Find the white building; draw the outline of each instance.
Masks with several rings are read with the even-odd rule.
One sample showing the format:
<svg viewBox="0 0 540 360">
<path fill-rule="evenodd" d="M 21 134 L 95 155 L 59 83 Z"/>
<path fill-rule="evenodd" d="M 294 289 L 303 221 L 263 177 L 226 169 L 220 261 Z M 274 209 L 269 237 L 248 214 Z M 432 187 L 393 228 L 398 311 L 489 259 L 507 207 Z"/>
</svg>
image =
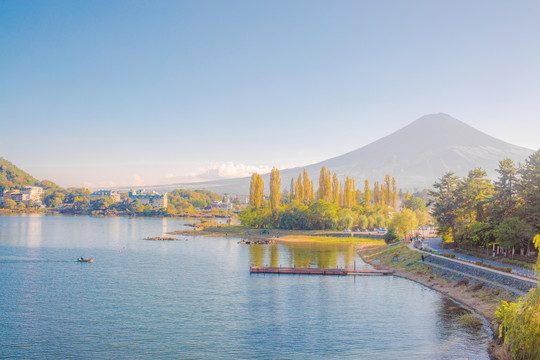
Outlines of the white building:
<svg viewBox="0 0 540 360">
<path fill-rule="evenodd" d="M 141 205 L 149 205 L 156 209 L 167 208 L 168 203 L 167 198 L 167 193 L 161 195 L 154 191 L 147 193 L 141 189 L 137 191 L 129 191 L 129 199 L 131 202 L 136 201 Z"/>
<path fill-rule="evenodd" d="M 115 191 L 111 190 L 97 190 L 99 191 L 95 191 L 90 194 L 90 201 L 96 200 L 104 196 L 111 197 L 115 203 L 120 201 L 121 197 L 119 193 Z"/>
<path fill-rule="evenodd" d="M 13 190 L 4 192 L 3 197 L 3 201 L 10 199 L 16 202 L 17 204 L 22 203 L 26 205 L 31 202 L 37 205 L 41 205 L 44 193 L 43 188 L 36 186 L 26 186 L 18 190 Z"/>
<path fill-rule="evenodd" d="M 224 202 L 220 201 L 214 201 L 213 203 L 212 201 L 211 207 L 219 210 L 228 211 L 232 211 L 233 209 L 233 204 L 228 201 Z"/>
</svg>

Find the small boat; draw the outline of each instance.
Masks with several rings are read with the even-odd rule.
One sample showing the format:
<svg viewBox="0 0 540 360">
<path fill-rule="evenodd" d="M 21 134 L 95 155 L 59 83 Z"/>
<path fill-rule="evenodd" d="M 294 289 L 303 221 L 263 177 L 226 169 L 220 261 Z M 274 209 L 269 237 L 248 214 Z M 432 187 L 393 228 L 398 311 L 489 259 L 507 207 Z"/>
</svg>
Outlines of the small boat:
<svg viewBox="0 0 540 360">
<path fill-rule="evenodd" d="M 76 260 L 79 262 L 94 262 L 94 259 L 92 258 L 85 258 L 81 257 Z"/>
</svg>

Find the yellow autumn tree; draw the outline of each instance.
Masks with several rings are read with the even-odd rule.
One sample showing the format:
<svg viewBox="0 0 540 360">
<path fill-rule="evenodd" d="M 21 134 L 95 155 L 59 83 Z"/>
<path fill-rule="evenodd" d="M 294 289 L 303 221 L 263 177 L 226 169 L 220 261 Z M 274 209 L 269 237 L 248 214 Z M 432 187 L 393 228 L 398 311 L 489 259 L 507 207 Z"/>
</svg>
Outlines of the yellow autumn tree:
<svg viewBox="0 0 540 360">
<path fill-rule="evenodd" d="M 251 178 L 250 189 L 250 204 L 251 208 L 257 210 L 261 208 L 263 202 L 264 196 L 264 185 L 262 177 L 260 174 L 254 173 Z"/>
<path fill-rule="evenodd" d="M 323 200 L 329 202 L 332 200 L 332 182 L 331 175 L 330 171 L 326 169 L 327 168 L 323 166 L 321 169 L 319 178 L 319 182 L 318 195 L 319 200 Z"/>
<path fill-rule="evenodd" d="M 303 190 L 303 202 L 306 203 L 311 203 L 312 201 L 312 196 L 313 190 L 312 183 L 307 172 L 305 168 L 303 170 L 303 184 L 302 182 Z"/>
<path fill-rule="evenodd" d="M 381 202 L 381 196 L 379 187 L 379 183 L 377 180 L 375 183 L 374 181 L 373 196 L 374 204 L 380 204 Z"/>
<path fill-rule="evenodd" d="M 391 207 L 394 209 L 398 208 L 397 207 L 397 198 L 398 200 L 397 188 L 396 184 L 395 179 L 393 176 L 391 182 L 392 186 L 391 195 Z"/>
<path fill-rule="evenodd" d="M 296 182 L 295 189 L 295 200 L 301 203 L 304 201 L 304 191 L 302 181 L 302 177 L 300 173 Z"/>
<path fill-rule="evenodd" d="M 280 203 L 280 195 L 281 195 L 280 191 L 281 183 L 280 174 L 278 169 L 274 167 L 271 171 L 270 178 L 270 199 L 271 211 L 276 212 L 279 207 Z"/>
<path fill-rule="evenodd" d="M 369 180 L 366 179 L 365 181 L 364 192 L 364 207 L 367 208 L 371 205 L 371 193 L 369 185 Z"/>
<path fill-rule="evenodd" d="M 338 177 L 336 173 L 333 174 L 332 183 L 332 201 L 336 207 L 338 207 L 340 202 L 340 196 L 339 181 Z"/>
</svg>

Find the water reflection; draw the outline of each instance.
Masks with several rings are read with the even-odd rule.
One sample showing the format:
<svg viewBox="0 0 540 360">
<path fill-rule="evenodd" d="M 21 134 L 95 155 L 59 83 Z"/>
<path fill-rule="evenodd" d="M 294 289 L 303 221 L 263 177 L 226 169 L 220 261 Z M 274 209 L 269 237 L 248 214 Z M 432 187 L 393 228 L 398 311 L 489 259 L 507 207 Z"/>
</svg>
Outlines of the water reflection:
<svg viewBox="0 0 540 360">
<path fill-rule="evenodd" d="M 268 245 L 249 245 L 250 263 L 252 266 L 293 267 L 341 268 L 352 268 L 356 266 L 366 266 L 356 254 L 354 243 L 329 243 L 307 242 L 279 242 L 279 243 Z"/>
</svg>

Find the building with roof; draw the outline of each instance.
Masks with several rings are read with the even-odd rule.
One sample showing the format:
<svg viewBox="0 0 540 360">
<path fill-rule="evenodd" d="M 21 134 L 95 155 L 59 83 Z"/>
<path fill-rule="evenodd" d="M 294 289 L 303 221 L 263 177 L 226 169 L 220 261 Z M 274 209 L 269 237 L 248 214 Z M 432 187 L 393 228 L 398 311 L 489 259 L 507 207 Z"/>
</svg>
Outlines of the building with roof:
<svg viewBox="0 0 540 360">
<path fill-rule="evenodd" d="M 167 197 L 167 193 L 159 194 L 156 191 L 146 192 L 143 190 L 139 190 L 135 191 L 131 190 L 129 193 L 128 197 L 131 202 L 137 201 L 141 205 L 149 205 L 156 209 L 167 208 L 168 202 Z"/>
<path fill-rule="evenodd" d="M 90 201 L 96 200 L 101 198 L 104 197 L 108 197 L 112 198 L 115 203 L 120 202 L 121 198 L 121 196 L 117 191 L 111 190 L 97 190 L 99 191 L 95 191 L 90 194 Z"/>
</svg>

